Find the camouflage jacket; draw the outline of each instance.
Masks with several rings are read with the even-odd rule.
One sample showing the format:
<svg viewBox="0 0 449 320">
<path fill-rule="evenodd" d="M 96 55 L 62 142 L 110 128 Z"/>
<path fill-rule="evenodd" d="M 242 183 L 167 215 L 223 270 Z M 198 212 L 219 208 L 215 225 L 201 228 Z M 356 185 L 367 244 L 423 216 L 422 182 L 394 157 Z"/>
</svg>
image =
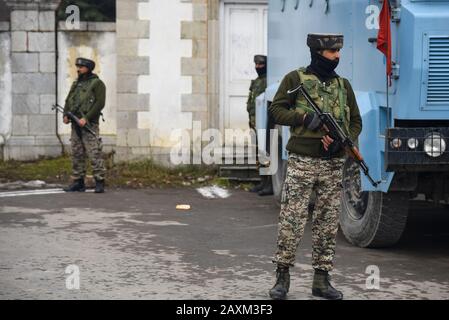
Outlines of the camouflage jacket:
<svg viewBox="0 0 449 320">
<path fill-rule="evenodd" d="M 269 112 L 276 124 L 290 126 L 293 132 L 297 130 L 298 134 L 292 134 L 286 147 L 288 151 L 301 155 L 316 157 L 322 157 L 321 142 L 321 137 L 310 134 L 306 134 L 303 126 L 303 115 L 297 107 L 298 102 L 298 94 L 297 90 L 294 94 L 288 94 L 288 90 L 297 88 L 301 82 L 298 70 L 294 70 L 286 75 L 281 82 L 273 101 L 269 108 Z M 343 87 L 345 92 L 344 102 L 345 112 L 347 119 L 347 130 L 351 139 L 356 141 L 362 129 L 362 120 L 353 89 L 347 79 L 342 78 Z M 315 96 L 315 102 L 320 103 L 321 97 Z M 341 81 L 337 79 L 332 81 L 337 83 Z M 341 107 L 339 102 L 338 107 Z M 312 75 L 305 72 L 305 74 Z"/>
<path fill-rule="evenodd" d="M 265 91 L 267 84 L 267 80 L 266 75 L 262 75 L 264 76 L 260 76 L 254 80 L 251 81 L 251 84 L 249 90 L 249 94 L 247 102 L 247 109 L 251 122 L 251 117 L 255 117 L 255 103 L 256 97 L 263 93 Z"/>
<path fill-rule="evenodd" d="M 69 93 L 66 99 L 65 104 L 64 111 L 70 111 L 80 118 L 84 118 L 89 122 L 98 123 L 101 112 L 105 105 L 106 88 L 103 82 L 94 74 L 92 74 L 85 79 L 75 81 L 72 85 Z"/>
</svg>

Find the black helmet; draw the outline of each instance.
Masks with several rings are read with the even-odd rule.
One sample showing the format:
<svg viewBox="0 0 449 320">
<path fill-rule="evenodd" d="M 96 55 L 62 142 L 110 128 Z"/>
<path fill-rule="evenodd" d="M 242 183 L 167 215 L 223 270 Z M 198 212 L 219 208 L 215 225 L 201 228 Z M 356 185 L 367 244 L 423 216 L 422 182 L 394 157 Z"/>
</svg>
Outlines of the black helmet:
<svg viewBox="0 0 449 320">
<path fill-rule="evenodd" d="M 90 71 L 93 71 L 95 68 L 95 62 L 91 60 L 84 58 L 80 58 L 82 57 L 78 58 L 77 57 L 75 65 L 78 66 L 83 66 L 87 67 Z"/>
</svg>

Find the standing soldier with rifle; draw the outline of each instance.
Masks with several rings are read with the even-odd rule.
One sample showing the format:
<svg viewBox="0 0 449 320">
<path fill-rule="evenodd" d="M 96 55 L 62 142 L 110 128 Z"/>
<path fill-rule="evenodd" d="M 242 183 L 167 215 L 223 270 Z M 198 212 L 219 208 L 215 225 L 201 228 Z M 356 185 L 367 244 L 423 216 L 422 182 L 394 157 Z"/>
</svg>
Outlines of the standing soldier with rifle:
<svg viewBox="0 0 449 320">
<path fill-rule="evenodd" d="M 254 57 L 255 69 L 258 75 L 256 79 L 252 80 L 250 85 L 248 98 L 247 101 L 247 110 L 249 117 L 249 128 L 256 131 L 256 99 L 260 94 L 264 93 L 267 86 L 267 56 L 263 55 L 255 55 Z M 273 195 L 271 176 L 265 175 L 260 175 L 261 181 L 258 185 L 249 190 L 252 192 L 256 192 L 262 196 L 269 195 Z M 256 154 L 258 154 L 258 145 L 256 147 Z M 256 145 L 257 144 L 257 131 L 256 134 Z"/>
<path fill-rule="evenodd" d="M 277 251 L 273 260 L 277 265 L 275 286 L 268 292 L 273 299 L 285 299 L 290 285 L 289 267 L 293 266 L 298 245 L 303 235 L 308 216 L 308 205 L 312 189 L 316 190 L 317 197 L 313 214 L 312 231 L 313 250 L 312 255 L 314 274 L 312 289 L 312 295 L 330 299 L 342 299 L 344 294 L 332 287 L 328 273 L 333 267 L 340 208 L 341 187 L 345 150 L 357 150 L 350 140 L 355 141 L 362 130 L 362 122 L 353 90 L 348 80 L 340 77 L 334 71 L 339 62 L 340 50 L 343 46 L 343 35 L 331 34 L 309 34 L 307 40 L 311 53 L 311 64 L 307 67 L 292 71 L 284 77 L 274 98 L 269 110 L 276 123 L 291 126 L 291 136 L 287 145 L 289 153 L 286 178 L 283 187 L 278 232 Z M 331 115 L 340 129 L 340 135 L 331 132 L 326 123 L 330 126 L 331 122 L 323 122 L 326 118 L 319 114 L 315 110 Z M 311 100 L 319 108 L 313 109 L 303 92 L 308 93 Z"/>
<path fill-rule="evenodd" d="M 95 67 L 95 62 L 91 60 L 83 58 L 77 58 L 76 63 L 78 79 L 73 83 L 65 102 L 63 123 L 67 124 L 71 122 L 72 129 L 71 133 L 72 163 L 74 182 L 68 187 L 64 189 L 67 192 L 85 192 L 85 185 L 84 180 L 86 173 L 86 158 L 90 158 L 94 177 L 96 182 L 95 193 L 103 193 L 105 184 L 105 172 L 104 161 L 102 155 L 102 145 L 99 137 L 99 120 L 101 112 L 105 105 L 106 87 L 96 74 L 92 73 Z M 70 112 L 74 116 L 79 118 L 79 121 L 75 121 L 66 114 Z"/>
</svg>

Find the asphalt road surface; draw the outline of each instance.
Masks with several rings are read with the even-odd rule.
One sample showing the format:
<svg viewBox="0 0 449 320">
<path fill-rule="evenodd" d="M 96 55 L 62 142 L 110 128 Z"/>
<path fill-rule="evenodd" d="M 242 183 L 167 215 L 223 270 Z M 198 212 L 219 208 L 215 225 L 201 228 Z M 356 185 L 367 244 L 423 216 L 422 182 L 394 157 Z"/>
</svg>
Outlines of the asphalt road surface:
<svg viewBox="0 0 449 320">
<path fill-rule="evenodd" d="M 239 190 L 215 192 L 191 189 L 108 190 L 106 194 L 83 193 L 67 194 L 56 191 L 41 195 L 19 193 L 0 194 L 0 299 L 252 299 L 269 299 L 268 290 L 273 286 L 275 266 L 271 262 L 275 248 L 278 215 L 279 210 L 271 197 L 260 197 L 255 194 Z M 334 271 L 332 277 L 335 286 L 343 292 L 346 299 L 449 299 L 449 213 L 442 210 L 431 210 L 416 201 L 411 207 L 407 228 L 399 244 L 389 249 L 361 249 L 348 244 L 341 233 L 338 238 Z M 298 250 L 297 263 L 291 271 L 292 281 L 288 299 L 312 299 L 311 236 L 309 225 Z M 191 205 L 191 210 L 176 210 L 178 203 Z"/>
</svg>

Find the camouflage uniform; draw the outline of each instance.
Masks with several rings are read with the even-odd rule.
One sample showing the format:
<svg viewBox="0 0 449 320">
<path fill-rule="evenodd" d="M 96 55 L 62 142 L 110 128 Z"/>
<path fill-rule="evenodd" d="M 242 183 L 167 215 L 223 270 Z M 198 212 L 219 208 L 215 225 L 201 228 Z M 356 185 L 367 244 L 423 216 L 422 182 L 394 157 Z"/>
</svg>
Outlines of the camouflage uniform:
<svg viewBox="0 0 449 320">
<path fill-rule="evenodd" d="M 255 129 L 256 127 L 255 121 L 256 111 L 256 98 L 265 91 L 267 84 L 266 74 L 262 76 L 260 76 L 254 80 L 251 81 L 251 84 L 249 90 L 249 94 L 247 102 L 247 109 L 249 117 L 249 122 L 250 128 Z"/>
<path fill-rule="evenodd" d="M 338 63 L 336 51 L 333 59 L 327 59 L 319 52 L 322 50 L 341 49 L 343 45 L 343 35 L 308 34 L 307 43 L 311 50 L 311 63 L 309 67 L 293 71 L 286 75 L 282 81 L 270 107 L 269 111 L 276 123 L 290 126 L 291 135 L 286 147 L 289 152 L 286 178 L 283 186 L 278 231 L 277 249 L 273 262 L 277 263 L 276 283 L 269 293 L 273 299 L 285 299 L 290 283 L 289 267 L 293 266 L 298 245 L 303 235 L 308 216 L 308 207 L 312 192 L 316 195 L 315 206 L 312 219 L 313 267 L 315 271 L 312 289 L 312 295 L 329 299 L 343 299 L 343 294 L 331 286 L 328 273 L 333 267 L 340 208 L 341 185 L 345 158 L 343 149 L 336 143 L 329 144 L 328 150 L 324 150 L 322 140 L 328 134 L 320 124 L 311 125 L 317 117 L 302 95 L 293 90 L 302 84 L 313 100 L 323 111 L 330 113 L 343 129 L 353 140 L 357 139 L 362 127 L 360 114 L 352 87 L 347 80 L 338 76 L 334 70 Z"/>
<path fill-rule="evenodd" d="M 84 178 L 86 174 L 86 158 L 89 156 L 91 160 L 92 169 L 95 180 L 104 180 L 105 176 L 105 171 L 104 162 L 102 154 L 102 144 L 100 139 L 98 139 L 90 133 L 84 130 L 80 130 L 76 126 L 76 124 L 72 124 L 71 140 L 72 158 L 72 175 L 75 180 Z M 99 125 L 94 123 L 89 125 L 96 134 L 98 138 L 99 135 Z"/>
<path fill-rule="evenodd" d="M 99 138 L 99 120 L 101 112 L 105 105 L 105 101 L 106 89 L 104 83 L 100 80 L 96 74 L 90 73 L 74 82 L 66 99 L 64 111 L 71 111 L 77 117 L 87 119 L 88 125 L 96 134 Z M 86 130 L 79 128 L 76 124 L 72 124 L 72 130 L 71 137 L 73 178 L 75 180 L 84 179 L 86 172 L 86 158 L 90 157 L 94 177 L 96 181 L 104 181 L 105 177 L 105 171 L 104 162 L 102 154 L 102 146 L 101 139 L 96 138 Z M 91 71 L 95 66 L 94 62 L 83 58 L 77 58 L 77 64 L 84 65 L 92 64 Z"/>
<path fill-rule="evenodd" d="M 333 266 L 332 262 L 334 257 L 340 207 L 340 197 L 342 174 L 342 169 L 344 162 L 344 158 L 336 158 L 329 160 L 323 160 L 295 154 L 290 154 L 288 161 L 287 172 L 282 193 L 278 235 L 278 250 L 275 257 L 275 262 L 291 266 L 294 265 L 296 251 L 303 234 L 308 217 L 308 211 L 309 197 L 314 186 L 317 194 L 312 225 L 313 253 L 313 268 L 328 271 L 332 270 Z"/>
<path fill-rule="evenodd" d="M 267 82 L 266 73 L 260 75 L 255 79 L 251 81 L 247 103 L 247 110 L 249 117 L 249 124 L 250 128 L 255 129 L 256 127 L 255 121 L 256 111 L 256 100 L 257 96 L 258 96 L 264 92 L 267 86 Z M 253 58 L 255 63 L 262 63 L 266 64 L 266 57 L 261 55 L 257 55 Z"/>
<path fill-rule="evenodd" d="M 332 270 L 338 224 L 342 175 L 344 160 L 342 150 L 329 159 L 324 157 L 325 153 L 322 149 L 321 139 L 326 133 L 323 128 L 315 132 L 309 130 L 303 125 L 298 126 L 291 126 L 291 142 L 297 144 L 309 141 L 315 146 L 305 148 L 299 145 L 297 149 L 291 148 L 289 156 L 286 179 L 283 187 L 279 223 L 277 251 L 273 262 L 293 266 L 297 247 L 302 237 L 308 216 L 309 199 L 314 189 L 316 197 L 312 226 L 313 250 L 313 268 L 328 271 Z M 337 77 L 324 84 L 313 74 L 308 74 L 304 67 L 296 71 L 299 82 L 303 84 L 307 91 L 324 112 L 330 112 L 348 135 L 349 133 L 350 109 L 347 105 L 346 91 L 342 78 Z M 321 48 L 326 43 L 329 48 L 339 48 L 343 45 L 338 37 L 333 45 L 329 45 L 330 39 L 324 38 L 320 35 L 313 34 L 308 37 L 308 47 Z M 295 103 L 294 111 L 299 113 L 301 117 L 308 112 L 313 112 L 302 95 L 298 94 Z"/>
</svg>

